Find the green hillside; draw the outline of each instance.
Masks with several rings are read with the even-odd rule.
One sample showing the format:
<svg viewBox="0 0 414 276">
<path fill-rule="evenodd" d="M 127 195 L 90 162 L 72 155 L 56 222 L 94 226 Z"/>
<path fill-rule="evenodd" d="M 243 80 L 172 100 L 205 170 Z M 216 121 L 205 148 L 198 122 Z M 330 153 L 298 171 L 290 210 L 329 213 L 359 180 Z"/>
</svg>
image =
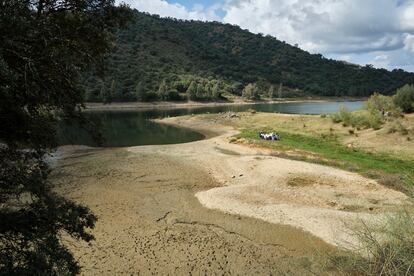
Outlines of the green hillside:
<svg viewBox="0 0 414 276">
<path fill-rule="evenodd" d="M 229 94 L 242 95 L 251 98 L 271 94 L 275 97 L 293 97 L 303 95 L 336 96 L 367 96 L 377 91 L 388 95 L 406 83 L 414 83 L 414 74 L 399 70 L 389 71 L 382 69 L 375 69 L 370 66 L 363 67 L 325 58 L 320 55 L 311 54 L 272 37 L 251 33 L 236 26 L 214 22 L 185 21 L 141 13 L 136 11 L 134 20 L 127 26 L 117 32 L 115 46 L 110 56 L 106 58 L 105 67 L 85 75 L 86 100 L 91 101 L 141 101 L 161 99 L 166 100 L 191 99 L 206 100 L 217 99 Z M 244 89 L 250 83 L 254 84 Z"/>
</svg>

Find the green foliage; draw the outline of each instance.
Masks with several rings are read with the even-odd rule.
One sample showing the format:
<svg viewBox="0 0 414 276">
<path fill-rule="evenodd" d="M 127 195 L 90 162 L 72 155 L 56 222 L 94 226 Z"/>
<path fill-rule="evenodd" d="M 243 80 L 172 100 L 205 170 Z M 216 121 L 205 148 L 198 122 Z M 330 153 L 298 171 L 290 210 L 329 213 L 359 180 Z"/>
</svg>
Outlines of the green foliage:
<svg viewBox="0 0 414 276">
<path fill-rule="evenodd" d="M 268 96 L 270 99 L 274 99 L 276 97 L 275 90 L 274 86 L 272 85 L 269 87 Z"/>
<path fill-rule="evenodd" d="M 215 99 L 219 99 L 223 96 L 221 96 L 222 93 L 220 89 L 220 83 L 218 80 L 214 85 L 213 89 L 212 90 L 212 98 Z"/>
<path fill-rule="evenodd" d="M 339 112 L 339 118 L 340 116 L 342 123 L 343 121 L 344 126 L 348 126 L 351 125 L 351 121 L 352 117 L 351 113 L 346 107 L 342 106 L 341 105 Z"/>
<path fill-rule="evenodd" d="M 414 112 L 414 85 L 409 85 L 407 84 L 396 91 L 396 93 L 394 97 L 394 101 L 397 106 L 401 108 L 403 112 L 408 113 Z"/>
<path fill-rule="evenodd" d="M 255 100 L 260 99 L 259 91 L 257 85 L 255 84 L 250 83 L 243 89 L 242 94 L 242 96 L 247 99 L 251 100 Z"/>
<path fill-rule="evenodd" d="M 283 98 L 283 86 L 282 82 L 279 86 L 278 91 L 278 98 Z"/>
<path fill-rule="evenodd" d="M 144 92 L 149 93 L 157 91 L 162 80 L 166 79 L 168 85 L 175 88 L 173 83 L 184 76 L 200 77 L 211 80 L 220 80 L 223 93 L 239 95 L 248 83 L 260 83 L 260 88 L 268 87 L 273 84 L 284 84 L 284 90 L 281 85 L 277 91 L 277 97 L 294 97 L 301 93 L 325 96 L 369 96 L 374 90 L 388 95 L 406 83 L 414 83 L 414 74 L 398 70 L 389 71 L 368 66 L 363 67 L 325 58 L 320 55 L 314 55 L 269 36 L 256 35 L 233 25 L 214 22 L 185 21 L 135 12 L 133 22 L 124 28 L 118 29 L 116 37 L 116 47 L 107 58 L 103 73 L 99 74 L 100 70 L 95 70 L 85 75 L 84 86 L 93 93 L 94 89 L 101 80 L 109 88 L 111 81 L 115 79 L 121 91 L 120 100 L 130 99 L 137 82 L 141 82 Z M 180 86 L 179 93 L 185 93 Z"/>
<path fill-rule="evenodd" d="M 215 79 L 209 79 L 188 75 L 184 75 L 179 77 L 180 81 L 175 82 L 175 87 L 177 91 L 181 90 L 186 92 L 188 99 L 193 100 L 207 101 L 212 100 L 219 100 L 222 98 L 222 94 L 225 90 L 225 85 L 221 85 L 220 81 Z"/>
<path fill-rule="evenodd" d="M 0 275 L 69 275 L 78 274 L 80 267 L 70 252 L 62 243 L 60 237 L 64 233 L 76 239 L 89 241 L 93 238 L 87 231 L 93 227 L 96 219 L 89 209 L 61 197 L 54 193 L 48 180 L 49 169 L 45 161 L 45 156 L 56 144 L 55 126 L 57 118 L 77 117 L 83 122 L 79 109 L 85 93 L 79 85 L 80 74 L 90 69 L 91 65 L 102 59 L 110 47 L 110 30 L 121 16 L 120 12 L 128 11 L 124 7 L 114 8 L 113 1 L 105 0 L 53 0 L 47 1 L 41 0 L 27 1 L 12 0 L 0 2 L 0 191 Z M 101 84 L 87 91 L 90 98 L 99 97 Z"/>
<path fill-rule="evenodd" d="M 342 122 L 343 126 L 351 126 L 355 128 L 367 128 L 380 129 L 383 123 L 383 118 L 380 112 L 370 112 L 366 110 L 357 111 L 353 112 L 349 112 L 346 108 L 341 107 L 340 112 L 329 115 L 334 123 L 338 123 Z"/>
<path fill-rule="evenodd" d="M 111 103 L 112 99 L 112 89 L 109 89 L 104 86 L 106 85 L 102 85 L 100 92 L 100 96 L 101 100 L 104 104 L 108 104 Z"/>
<path fill-rule="evenodd" d="M 186 92 L 187 94 L 189 99 L 192 100 L 198 99 L 197 98 L 196 94 L 197 92 L 197 86 L 195 82 L 193 81 L 192 81 Z"/>
<path fill-rule="evenodd" d="M 365 109 L 372 113 L 378 112 L 383 113 L 388 113 L 390 117 L 391 116 L 393 117 L 397 117 L 401 115 L 401 111 L 395 104 L 392 97 L 388 96 L 385 96 L 378 93 L 374 93 L 367 101 L 365 104 Z"/>
<path fill-rule="evenodd" d="M 167 93 L 168 89 L 165 78 L 164 81 L 163 79 L 159 86 L 158 93 L 158 98 L 162 100 L 166 100 L 167 98 Z"/>
<path fill-rule="evenodd" d="M 139 82 L 135 87 L 135 96 L 138 101 L 145 101 L 147 97 L 147 96 L 143 88 L 142 83 L 143 82 Z"/>
</svg>

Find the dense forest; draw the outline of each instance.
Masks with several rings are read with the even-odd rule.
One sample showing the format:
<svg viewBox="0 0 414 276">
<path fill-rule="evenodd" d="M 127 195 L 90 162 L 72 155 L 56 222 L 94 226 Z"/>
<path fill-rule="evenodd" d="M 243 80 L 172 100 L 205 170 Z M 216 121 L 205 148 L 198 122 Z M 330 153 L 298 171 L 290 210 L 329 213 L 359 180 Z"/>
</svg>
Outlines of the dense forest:
<svg viewBox="0 0 414 276">
<path fill-rule="evenodd" d="M 371 65 L 361 66 L 324 58 L 321 54 L 311 54 L 272 37 L 252 33 L 237 26 L 215 22 L 186 21 L 169 18 L 164 18 L 135 11 L 133 22 L 117 30 L 115 45 L 110 55 L 106 57 L 104 68 L 97 68 L 84 77 L 85 95 L 87 101 L 125 101 L 174 100 L 188 99 L 197 100 L 210 100 L 223 98 L 223 95 L 238 95 L 253 99 L 264 97 L 292 97 L 308 95 L 327 96 L 367 96 L 375 92 L 389 94 L 405 84 L 414 82 L 414 74 L 399 70 L 388 71 L 384 69 L 375 69 Z"/>
</svg>

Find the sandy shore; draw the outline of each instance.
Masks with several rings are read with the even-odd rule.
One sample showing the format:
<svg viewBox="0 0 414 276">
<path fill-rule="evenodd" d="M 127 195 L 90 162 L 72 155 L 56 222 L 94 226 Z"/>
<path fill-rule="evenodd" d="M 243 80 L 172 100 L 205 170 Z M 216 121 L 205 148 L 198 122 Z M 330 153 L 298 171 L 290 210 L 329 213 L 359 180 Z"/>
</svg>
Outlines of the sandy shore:
<svg viewBox="0 0 414 276">
<path fill-rule="evenodd" d="M 147 146 L 127 149 L 85 150 L 75 152 L 61 160 L 52 174 L 59 192 L 76 201 L 88 205 L 99 218 L 93 233 L 96 239 L 89 244 L 65 238 L 65 242 L 74 253 L 82 268 L 82 275 L 238 275 L 273 275 L 289 271 L 295 275 L 308 275 L 309 263 L 315 252 L 326 252 L 334 249 L 323 241 L 301 230 L 289 226 L 273 224 L 253 218 L 229 214 L 203 207 L 194 195 L 199 192 L 222 186 L 212 176 L 210 171 L 200 167 L 189 159 L 179 157 L 174 154 L 176 148 Z"/>
<path fill-rule="evenodd" d="M 382 186 L 357 174 L 319 165 L 273 157 L 265 150 L 229 143 L 229 137 L 238 132 L 213 121 L 202 120 L 199 116 L 182 117 L 164 119 L 160 122 L 195 129 L 205 134 L 209 139 L 185 144 L 154 146 L 143 146 L 120 149 L 83 149 L 61 157 L 53 173 L 53 178 L 59 192 L 90 207 L 100 220 L 93 232 L 97 239 L 90 244 L 66 240 L 80 262 L 84 275 L 153 274 L 250 274 L 265 275 L 283 273 L 294 275 L 309 275 L 309 265 L 316 252 L 335 250 L 332 245 L 349 246 L 356 243 L 346 228 L 360 220 L 371 222 L 382 219 L 385 214 L 408 203 L 406 195 Z"/>
</svg>

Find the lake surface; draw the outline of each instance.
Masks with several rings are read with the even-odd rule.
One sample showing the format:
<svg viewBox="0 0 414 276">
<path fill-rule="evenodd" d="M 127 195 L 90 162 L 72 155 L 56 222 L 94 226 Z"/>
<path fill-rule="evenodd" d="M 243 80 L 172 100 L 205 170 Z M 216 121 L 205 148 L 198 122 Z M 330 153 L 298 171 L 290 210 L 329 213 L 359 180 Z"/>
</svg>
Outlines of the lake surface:
<svg viewBox="0 0 414 276">
<path fill-rule="evenodd" d="M 160 110 L 138 111 L 117 111 L 91 112 L 85 113 L 85 116 L 96 125 L 102 134 L 104 140 L 100 145 L 84 130 L 78 124 L 60 124 L 58 129 L 59 141 L 60 145 L 80 145 L 114 147 L 122 147 L 144 145 L 172 144 L 189 142 L 204 139 L 203 135 L 187 129 L 180 128 L 159 124 L 149 121 L 149 119 L 169 117 L 194 114 L 227 112 L 231 111 L 240 112 L 253 109 L 259 112 L 273 112 L 295 114 L 321 114 L 337 112 L 341 106 L 345 106 L 350 111 L 361 109 L 364 103 L 361 101 L 354 101 L 352 102 L 320 102 L 264 104 L 203 107 L 180 109 Z"/>
</svg>

